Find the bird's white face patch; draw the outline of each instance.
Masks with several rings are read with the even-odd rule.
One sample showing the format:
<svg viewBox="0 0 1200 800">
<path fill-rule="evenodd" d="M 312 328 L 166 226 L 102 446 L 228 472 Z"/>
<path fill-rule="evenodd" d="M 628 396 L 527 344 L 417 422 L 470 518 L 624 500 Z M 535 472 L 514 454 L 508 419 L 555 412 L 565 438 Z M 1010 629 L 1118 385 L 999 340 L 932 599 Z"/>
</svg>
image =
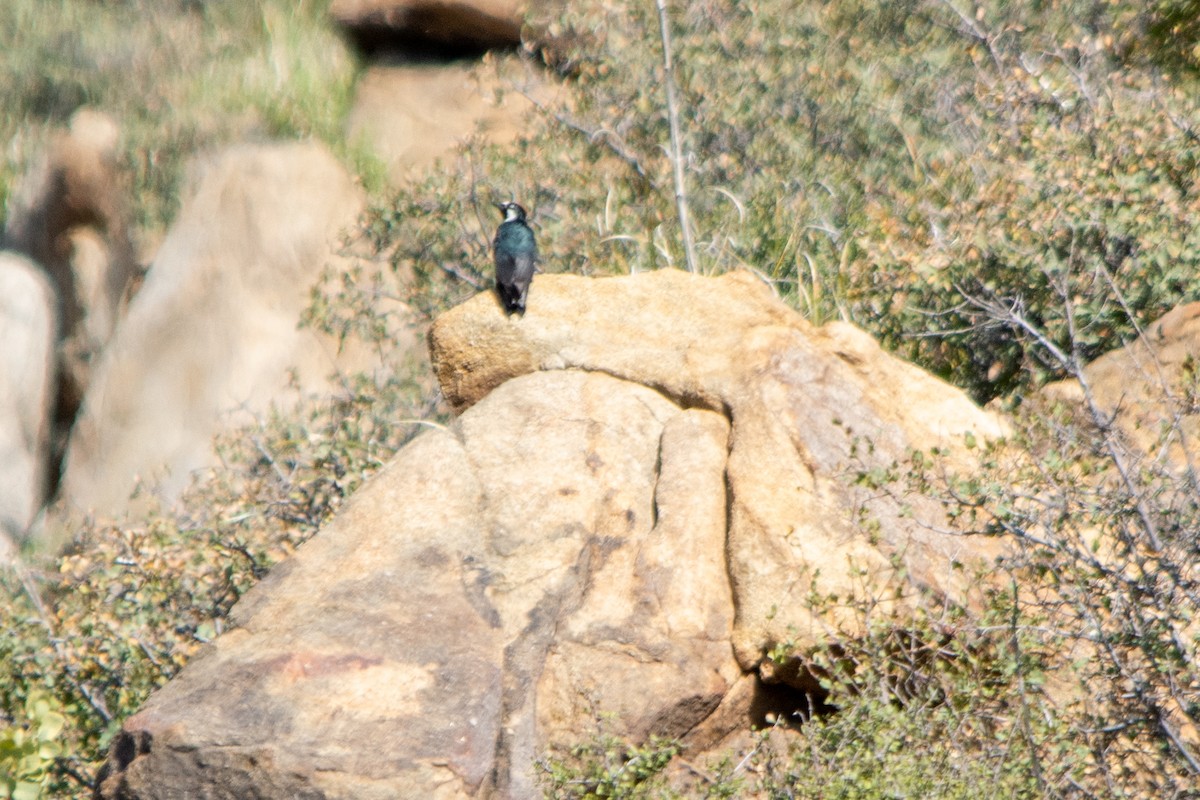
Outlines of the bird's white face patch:
<svg viewBox="0 0 1200 800">
<path fill-rule="evenodd" d="M 520 210 L 518 205 L 514 203 L 505 203 L 503 207 L 505 214 L 505 221 L 512 221 L 518 219 L 520 215 Z"/>
</svg>

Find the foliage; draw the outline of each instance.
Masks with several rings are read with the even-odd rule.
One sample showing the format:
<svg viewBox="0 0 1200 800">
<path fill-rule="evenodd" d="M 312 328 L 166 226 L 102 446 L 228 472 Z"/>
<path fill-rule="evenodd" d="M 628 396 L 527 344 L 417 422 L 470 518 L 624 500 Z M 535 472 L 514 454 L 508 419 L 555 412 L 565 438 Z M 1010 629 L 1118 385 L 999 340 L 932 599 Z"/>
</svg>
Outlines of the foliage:
<svg viewBox="0 0 1200 800">
<path fill-rule="evenodd" d="M 1037 356 L 1024 332 L 994 323 L 992 307 L 1019 308 L 1060 347 L 1074 347 L 1084 360 L 1102 353 L 1177 303 L 1200 295 L 1200 249 L 1194 240 L 1200 113 L 1192 73 L 1163 73 L 1163 60 L 1193 58 L 1153 31 L 1195 23 L 1194 5 L 1160 3 L 1152 7 L 1105 0 L 1047 0 L 1033 14 L 1026 5 L 986 1 L 970 14 L 954 0 L 839 0 L 783 9 L 772 4 L 706 0 L 674 12 L 672 37 L 683 120 L 683 161 L 702 272 L 754 269 L 815 322 L 840 316 L 866 328 L 891 348 L 985 399 L 1005 395 L 1018 400 L 1033 384 L 1063 375 L 1062 367 Z M 472 144 L 450 169 L 372 211 L 371 241 L 395 266 L 397 289 L 432 314 L 485 287 L 488 239 L 496 221 L 490 201 L 518 196 L 533 210 L 545 270 L 592 274 L 684 265 L 673 188 L 658 31 L 653 5 L 582 2 L 531 23 L 555 42 L 552 54 L 573 88 L 563 103 L 542 107 L 521 142 L 504 150 Z M 1058 296 L 1075 297 L 1074 320 L 1066 320 Z M 1126 297 L 1127 309 L 1109 301 L 1112 287 Z"/>
<path fill-rule="evenodd" d="M 1189 418 L 1195 411 L 1195 370 L 1190 361 L 1129 378 L 1151 382 L 1139 403 L 1161 403 L 1161 418 L 1151 422 L 1146 437 L 1134 436 L 1132 420 L 1141 409 L 1107 409 L 1097 404 L 1076 346 L 1057 347 L 1048 332 L 1022 313 L 1005 306 L 982 307 L 992 323 L 1023 332 L 1040 359 L 1075 378 L 1079 398 L 1052 392 L 1025 404 L 1014 418 L 1011 439 L 985 447 L 981 472 L 968 476 L 932 476 L 937 458 L 919 458 L 907 479 L 927 496 L 938 497 L 958 534 L 1002 537 L 1009 547 L 989 582 L 993 606 L 971 626 L 976 631 L 996 630 L 1007 619 L 1023 657 L 1039 654 L 1021 687 L 1021 696 L 1035 675 L 1052 703 L 1032 705 L 1026 735 L 1043 776 L 1059 770 L 1060 778 L 1047 780 L 1038 796 L 1192 797 L 1200 783 L 1200 635 L 1194 623 L 1200 612 L 1200 573 L 1195 569 L 1200 513 Z M 1075 319 L 1074 297 L 1057 286 L 1063 318 Z M 1110 286 L 1106 302 L 1130 314 L 1131 302 Z M 969 681 L 966 686 L 974 697 L 989 689 L 991 681 Z M 1050 732 L 1037 723 L 1056 720 Z M 1011 588 L 996 584 L 1003 575 Z"/>
<path fill-rule="evenodd" d="M 543 770 L 542 781 L 548 797 L 554 800 L 590 800 L 596 798 L 625 798 L 629 800 L 659 796 L 663 788 L 661 772 L 681 750 L 677 742 L 653 737 L 644 746 L 632 746 L 601 730 L 591 739 L 571 748 L 565 759 L 551 759 L 540 762 Z"/>
<path fill-rule="evenodd" d="M 806 675 L 818 676 L 821 687 L 820 707 L 833 710 L 825 713 L 803 713 L 803 727 L 782 753 L 764 747 L 756 759 L 763 774 L 762 789 L 771 797 L 863 799 L 901 797 L 974 798 L 986 784 L 989 796 L 1009 798 L 1070 796 L 1072 787 L 1087 761 L 1046 687 L 1048 673 L 1055 667 L 1055 652 L 1039 643 L 1007 593 L 999 590 L 978 617 L 926 597 L 916 614 L 902 618 L 881 610 L 876 598 L 861 598 L 852 602 L 867 635 L 837 638 L 807 653 L 782 642 L 773 657 Z M 814 612 L 821 614 L 825 605 L 846 602 L 814 591 L 810 597 Z"/>
<path fill-rule="evenodd" d="M 1130 448 L 1119 431 L 1091 412 L 1044 405 L 1020 416 L 1016 437 L 1004 449 L 994 448 L 983 476 L 957 481 L 943 498 L 963 530 L 1004 536 L 1013 546 L 1003 566 L 1014 578 L 1014 616 L 1019 614 L 1036 647 L 1073 667 L 1072 681 L 1058 688 L 1075 699 L 1062 715 L 1078 748 L 1087 750 L 1076 762 L 1088 768 L 1078 781 L 1096 794 L 1165 797 L 1190 797 L 1200 781 L 1200 741 L 1195 734 L 1200 717 L 1200 636 L 1194 622 L 1200 609 L 1200 575 L 1196 569 L 1196 532 L 1200 527 L 1200 510 L 1193 478 L 1180 471 L 1179 464 Z M 1009 447 L 1028 448 L 1037 458 L 1013 459 Z M 1165 438 L 1177 437 L 1181 429 L 1168 422 L 1163 429 Z"/>
<path fill-rule="evenodd" d="M 561 757 L 541 761 L 549 797 L 621 797 L 638 798 L 719 797 L 810 798 L 814 800 L 881 800 L 900 797 L 959 800 L 979 797 L 983 785 L 990 797 L 1019 798 L 1103 796 L 1082 786 L 1094 757 L 1048 685 L 1058 657 L 1008 591 L 995 591 L 987 608 L 977 616 L 927 597 L 915 616 L 896 617 L 871 596 L 854 600 L 822 594 L 815 582 L 808 602 L 816 615 L 828 619 L 830 608 L 851 605 L 867 634 L 860 636 L 831 636 L 826 644 L 809 650 L 781 641 L 772 652 L 778 675 L 807 687 L 819 684 L 819 691 L 757 733 L 751 751 L 730 753 L 715 769 L 704 771 L 689 763 L 687 768 L 704 779 L 682 783 L 665 768 L 681 748 L 655 739 L 638 748 L 600 730 Z"/>
<path fill-rule="evenodd" d="M 754 269 L 817 323 L 840 316 L 867 328 L 890 347 L 986 400 L 1062 374 L 1060 367 L 1032 356 L 1021 333 L 994 323 L 984 305 L 1000 303 L 1021 309 L 1057 343 L 1093 358 L 1181 300 L 1195 299 L 1200 250 L 1194 240 L 1200 97 L 1192 72 L 1164 73 L 1165 61 L 1194 57 L 1178 41 L 1155 32 L 1196 25 L 1196 4 L 1063 0 L 961 4 L 954 0 L 829 0 L 797 6 L 708 0 L 674 11 L 671 34 L 682 115 L 681 150 L 701 272 Z M 655 8 L 649 3 L 614 5 L 595 1 L 548 9 L 530 25 L 555 43 L 552 53 L 574 89 L 561 104 L 546 106 L 517 148 L 470 147 L 449 171 L 375 209 L 375 244 L 391 256 L 403 284 L 419 271 L 414 290 L 434 312 L 485 284 L 486 242 L 496 220 L 487 203 L 517 194 L 532 209 L 546 270 L 598 275 L 683 265 Z M 1057 299 L 1063 288 L 1076 297 L 1077 329 L 1070 333 Z M 1111 283 L 1128 299 L 1129 315 L 1105 301 Z"/>
<path fill-rule="evenodd" d="M 1024 333 L 997 323 L 987 306 L 999 304 L 1018 309 L 1060 347 L 1074 347 L 1083 359 L 1093 358 L 1181 300 L 1193 298 L 1198 253 L 1187 220 L 1195 215 L 1196 104 L 1182 85 L 1170 87 L 1156 71 L 1133 68 L 1117 60 L 1124 44 L 1105 33 L 1120 20 L 1135 23 L 1123 6 L 1060 3 L 1051 9 L 1075 14 L 1049 30 L 1027 25 L 1020 15 L 1002 8 L 962 23 L 974 43 L 975 77 L 968 96 L 956 102 L 948 126 L 963 131 L 951 152 L 932 153 L 917 166 L 928 177 L 911 191 L 880 199 L 874 210 L 878 223 L 861 244 L 896 293 L 881 306 L 884 339 L 985 398 L 1063 373 L 1061 366 L 1033 356 Z M 1074 329 L 1064 316 L 1060 298 L 1064 293 L 1075 300 Z M 1114 287 L 1128 299 L 1125 310 L 1111 302 Z M 905 335 L 921 335 L 903 347 Z"/>
<path fill-rule="evenodd" d="M 0 731 L 0 798 L 7 800 L 36 800 L 44 795 L 50 781 L 52 764 L 62 751 L 58 738 L 65 724 L 65 718 L 55 707 L 54 701 L 43 692 L 33 691 L 26 698 L 24 709 L 29 728 L 12 726 Z"/>
</svg>

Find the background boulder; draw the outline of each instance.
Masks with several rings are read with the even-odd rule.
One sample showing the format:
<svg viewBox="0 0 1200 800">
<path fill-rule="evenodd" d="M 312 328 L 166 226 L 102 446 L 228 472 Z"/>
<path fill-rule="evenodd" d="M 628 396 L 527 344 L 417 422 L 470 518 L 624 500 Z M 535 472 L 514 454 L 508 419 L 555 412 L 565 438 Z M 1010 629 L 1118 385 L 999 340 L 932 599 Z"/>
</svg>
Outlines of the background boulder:
<svg viewBox="0 0 1200 800">
<path fill-rule="evenodd" d="M 336 390 L 338 369 L 361 367 L 354 352 L 339 352 L 336 341 L 298 325 L 315 283 L 327 267 L 339 266 L 339 235 L 355 224 L 364 202 L 359 187 L 325 148 L 314 144 L 237 146 L 199 163 L 193 190 L 161 246 L 142 287 L 102 359 L 71 438 L 60 496 L 69 509 L 115 516 L 125 510 L 132 490 L 143 481 L 169 501 L 188 483 L 194 470 L 213 464 L 212 439 L 216 433 L 253 420 L 276 404 L 285 405 L 311 392 Z M 405 353 L 403 332 L 397 350 Z"/>
<path fill-rule="evenodd" d="M 495 70 L 464 60 L 438 61 L 420 60 L 375 63 L 366 68 L 357 83 L 354 102 L 346 122 L 348 140 L 366 143 L 386 163 L 391 180 L 400 185 L 406 178 L 425 176 L 439 158 L 451 157 L 464 142 L 480 140 L 495 144 L 511 143 L 526 128 L 526 119 L 535 106 L 521 92 L 511 90 L 518 86 L 544 103 L 550 92 L 544 78 L 517 57 L 501 57 L 495 60 Z"/>
<path fill-rule="evenodd" d="M 400 44 L 433 45 L 463 49 L 511 48 L 520 44 L 522 3 L 517 0 L 468 0 L 457 2 L 442 0 L 333 0 L 329 13 L 338 24 L 347 31 L 361 49 L 369 51 L 381 45 L 395 47 Z"/>
<path fill-rule="evenodd" d="M 55 369 L 54 348 L 56 320 L 54 291 L 41 268 L 16 253 L 0 252 L 0 366 L 0 563 L 9 546 L 25 537 L 30 523 L 45 499 L 50 459 L 49 443 L 52 405 L 52 388 Z"/>
<path fill-rule="evenodd" d="M 1200 301 L 1179 306 L 1148 326 L 1140 337 L 1098 358 L 1082 369 L 1086 390 L 1080 380 L 1073 378 L 1049 384 L 1043 389 L 1042 396 L 1051 401 L 1062 401 L 1084 418 L 1090 418 L 1089 397 L 1098 419 L 1110 419 L 1128 443 L 1140 454 L 1164 462 L 1171 470 L 1192 471 L 1200 452 L 1196 444 L 1200 435 L 1200 375 L 1195 354 L 1200 353 Z"/>
<path fill-rule="evenodd" d="M 444 393 L 463 413 L 450 427 L 421 435 L 366 484 L 326 528 L 244 597 L 233 613 L 234 626 L 124 723 L 101 779 L 100 797 L 159 798 L 190 795 L 347 798 L 536 796 L 536 759 L 579 738 L 580 721 L 612 712 L 612 734 L 639 740 L 657 734 L 711 743 L 736 726 L 747 727 L 761 700 L 750 677 L 774 641 L 822 642 L 831 630 L 853 636 L 855 620 L 811 616 L 804 598 L 818 569 L 825 589 L 849 598 L 875 580 L 908 582 L 892 595 L 900 605 L 924 589 L 956 602 L 971 602 L 961 565 L 981 567 L 994 553 L 992 541 L 935 533 L 936 509 L 906 506 L 857 480 L 863 469 L 895 468 L 911 448 L 938 445 L 968 463 L 962 434 L 998 435 L 1003 426 L 950 387 L 885 354 L 865 335 L 844 324 L 814 329 L 747 274 L 703 278 L 667 271 L 620 278 L 540 277 L 525 318 L 507 318 L 489 292 L 438 318 L 429 337 Z"/>
<path fill-rule="evenodd" d="M 334 0 L 329 13 L 335 22 L 368 60 L 357 82 L 353 105 L 345 123 L 347 140 L 368 145 L 385 163 L 392 182 L 399 184 L 411 177 L 423 177 L 439 158 L 452 158 L 465 141 L 509 144 L 525 129 L 534 105 L 530 98 L 544 103 L 552 92 L 543 72 L 529 60 L 511 53 L 522 45 L 523 5 L 515 0 L 468 0 L 459 3 L 440 0 Z"/>
</svg>

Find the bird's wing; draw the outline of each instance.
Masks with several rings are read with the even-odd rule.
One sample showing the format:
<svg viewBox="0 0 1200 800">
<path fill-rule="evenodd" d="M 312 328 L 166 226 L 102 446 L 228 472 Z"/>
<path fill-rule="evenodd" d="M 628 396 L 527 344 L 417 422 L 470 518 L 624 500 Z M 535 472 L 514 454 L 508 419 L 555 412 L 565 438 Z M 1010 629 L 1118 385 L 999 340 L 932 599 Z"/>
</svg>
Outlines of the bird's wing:
<svg viewBox="0 0 1200 800">
<path fill-rule="evenodd" d="M 496 279 L 499 284 L 512 284 L 516 279 L 519 271 L 518 260 L 511 254 L 497 250 L 495 257 Z"/>
<path fill-rule="evenodd" d="M 536 265 L 537 259 L 536 251 L 529 253 L 519 254 L 513 260 L 512 282 L 529 282 L 537 269 Z"/>
</svg>

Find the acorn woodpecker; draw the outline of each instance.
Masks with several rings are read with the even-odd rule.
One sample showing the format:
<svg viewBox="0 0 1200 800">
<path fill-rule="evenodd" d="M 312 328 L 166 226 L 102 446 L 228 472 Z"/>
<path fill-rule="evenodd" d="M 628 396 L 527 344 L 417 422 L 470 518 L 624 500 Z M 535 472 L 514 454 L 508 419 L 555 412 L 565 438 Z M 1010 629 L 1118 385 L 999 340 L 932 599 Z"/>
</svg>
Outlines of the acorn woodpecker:
<svg viewBox="0 0 1200 800">
<path fill-rule="evenodd" d="M 493 243 L 496 272 L 496 288 L 507 314 L 525 314 L 527 293 L 536 268 L 537 252 L 534 234 L 525 221 L 526 215 L 525 209 L 517 203 L 512 201 L 496 204 L 504 215 L 504 220 L 499 226 Z"/>
</svg>

